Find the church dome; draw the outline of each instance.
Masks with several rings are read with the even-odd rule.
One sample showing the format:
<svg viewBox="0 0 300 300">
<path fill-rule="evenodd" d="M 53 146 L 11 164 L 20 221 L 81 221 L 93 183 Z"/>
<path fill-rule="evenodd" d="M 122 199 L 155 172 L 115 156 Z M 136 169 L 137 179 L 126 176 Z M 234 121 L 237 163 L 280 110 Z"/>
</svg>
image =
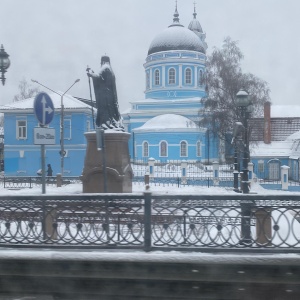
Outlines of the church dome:
<svg viewBox="0 0 300 300">
<path fill-rule="evenodd" d="M 174 15 L 173 23 L 166 29 L 155 37 L 150 45 L 148 52 L 148 55 L 159 52 L 163 51 L 178 50 L 183 50 L 194 51 L 198 52 L 205 53 L 205 46 L 196 34 L 179 23 L 178 13 L 176 8 Z"/>
<path fill-rule="evenodd" d="M 194 7 L 193 19 L 190 23 L 188 27 L 188 29 L 196 33 L 196 34 L 199 33 L 203 33 L 203 31 L 200 23 L 197 19 L 196 17 L 197 15 L 195 8 Z"/>
</svg>

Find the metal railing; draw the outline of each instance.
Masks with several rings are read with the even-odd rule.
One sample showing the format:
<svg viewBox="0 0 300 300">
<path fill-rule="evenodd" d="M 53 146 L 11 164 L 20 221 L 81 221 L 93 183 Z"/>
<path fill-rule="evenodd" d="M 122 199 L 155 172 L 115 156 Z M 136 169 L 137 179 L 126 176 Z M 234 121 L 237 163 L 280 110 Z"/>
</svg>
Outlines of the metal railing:
<svg viewBox="0 0 300 300">
<path fill-rule="evenodd" d="M 0 186 L 3 186 L 3 188 L 12 189 L 32 188 L 38 186 L 42 185 L 42 180 L 41 176 L 3 176 L 5 177 L 0 177 Z M 65 185 L 72 183 L 77 183 L 81 182 L 79 177 L 74 176 L 70 177 L 71 176 L 67 177 L 64 177 L 61 182 L 64 186 Z M 46 177 L 46 184 L 49 185 L 57 185 L 57 178 L 56 176 L 52 176 L 50 177 Z"/>
<path fill-rule="evenodd" d="M 147 193 L 139 195 L 119 194 L 108 195 L 102 194 L 93 195 L 53 196 L 0 196 L 0 247 L 51 247 L 78 248 L 82 247 L 99 248 L 138 248 L 147 251 L 155 250 L 228 251 L 237 251 L 300 252 L 300 204 L 299 197 L 294 195 L 279 196 L 237 195 L 214 196 L 208 195 L 194 196 L 182 195 L 162 196 Z"/>
</svg>

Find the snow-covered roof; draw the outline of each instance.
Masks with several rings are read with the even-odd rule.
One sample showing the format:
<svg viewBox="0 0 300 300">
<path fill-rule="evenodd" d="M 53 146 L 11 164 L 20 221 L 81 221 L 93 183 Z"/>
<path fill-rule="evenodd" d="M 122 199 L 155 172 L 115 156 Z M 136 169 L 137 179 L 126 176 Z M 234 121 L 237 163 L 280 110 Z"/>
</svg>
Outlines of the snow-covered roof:
<svg viewBox="0 0 300 300">
<path fill-rule="evenodd" d="M 166 130 L 171 129 L 196 129 L 197 127 L 195 123 L 191 120 L 183 116 L 174 114 L 164 114 L 155 117 L 149 120 L 142 126 L 134 130 L 136 131 L 149 130 L 155 130 L 162 129 Z"/>
<path fill-rule="evenodd" d="M 296 132 L 288 137 L 287 136 L 287 140 L 294 140 L 292 141 L 296 140 L 299 140 L 300 138 L 300 131 L 298 131 Z"/>
<path fill-rule="evenodd" d="M 252 145 L 251 149 L 250 150 L 250 156 L 253 157 L 287 157 L 291 155 L 293 142 L 292 140 L 287 140 L 285 141 L 279 141 L 273 142 L 269 144 L 265 144 L 264 142 L 259 142 L 255 145 Z"/>
<path fill-rule="evenodd" d="M 0 112 L 6 112 L 18 110 L 29 110 L 27 109 L 33 110 L 34 100 L 36 98 L 32 97 L 34 98 L 30 98 L 19 101 L 4 105 L 5 106 L 0 106 Z M 70 110 L 73 109 L 92 109 L 89 105 L 84 103 L 68 94 L 64 94 L 63 101 L 64 109 Z M 58 91 L 58 93 L 50 93 L 48 94 L 52 100 L 55 109 L 59 110 L 61 107 L 61 97 L 59 94 L 63 95 L 63 92 Z"/>
<path fill-rule="evenodd" d="M 164 51 L 177 50 L 187 50 L 200 52 L 205 54 L 205 48 L 202 42 L 196 34 L 190 30 L 182 26 L 171 26 L 166 29 L 155 37 L 151 43 L 149 48 L 148 55 L 158 52 Z"/>
</svg>

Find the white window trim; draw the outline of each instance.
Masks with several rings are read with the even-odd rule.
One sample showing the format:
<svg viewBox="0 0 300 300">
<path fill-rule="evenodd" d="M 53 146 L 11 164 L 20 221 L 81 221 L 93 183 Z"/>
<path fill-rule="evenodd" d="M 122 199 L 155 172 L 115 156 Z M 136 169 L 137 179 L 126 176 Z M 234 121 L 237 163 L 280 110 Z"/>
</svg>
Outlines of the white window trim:
<svg viewBox="0 0 300 300">
<path fill-rule="evenodd" d="M 168 73 L 168 85 L 176 85 L 176 69 L 174 67 L 170 67 L 172 68 L 169 68 Z M 174 71 L 174 82 L 171 83 L 170 80 L 170 76 L 171 78 L 170 73 L 173 69 Z"/>
<path fill-rule="evenodd" d="M 156 86 L 160 86 L 161 80 L 160 71 L 159 69 L 155 69 L 154 72 L 154 85 Z M 158 73 L 158 84 L 157 82 L 156 78 L 157 79 L 156 73 L 157 75 Z"/>
<path fill-rule="evenodd" d="M 16 139 L 19 140 L 26 140 L 28 135 L 28 128 L 27 119 L 23 118 L 21 118 L 16 120 Z M 25 137 L 20 137 L 19 132 L 20 134 L 19 128 L 21 127 L 20 125 L 19 127 L 19 122 L 25 122 L 25 126 L 22 126 L 23 127 L 21 128 L 25 127 L 26 131 Z"/>
<path fill-rule="evenodd" d="M 142 157 L 149 157 L 149 146 L 149 142 L 145 141 L 143 141 L 142 146 Z M 148 146 L 147 149 L 147 153 L 148 155 L 145 155 L 145 151 L 143 150 L 145 150 L 145 146 L 146 142 Z"/>
<path fill-rule="evenodd" d="M 72 124 L 71 119 L 67 118 L 68 119 L 64 119 L 64 140 L 71 140 L 72 138 Z M 69 128 L 70 132 L 69 137 L 66 137 L 66 129 L 65 131 L 66 127 L 66 122 L 69 122 L 70 126 L 69 125 L 70 130 Z"/>
<path fill-rule="evenodd" d="M 159 147 L 159 156 L 162 157 L 168 157 L 168 145 L 167 141 L 163 140 L 161 142 L 160 140 Z M 162 155 L 161 150 L 161 144 L 164 143 L 166 144 L 166 155 Z"/>
<path fill-rule="evenodd" d="M 185 70 L 185 81 L 184 81 L 186 85 L 192 85 L 192 72 L 191 68 L 187 67 Z M 190 72 L 190 77 L 189 75 L 190 79 L 190 82 L 187 82 L 187 73 L 188 69 Z"/>
<path fill-rule="evenodd" d="M 188 142 L 184 140 L 179 142 L 181 143 L 179 144 L 180 148 L 180 157 L 188 157 Z M 186 155 L 182 155 L 182 143 L 185 143 L 186 145 Z"/>
</svg>

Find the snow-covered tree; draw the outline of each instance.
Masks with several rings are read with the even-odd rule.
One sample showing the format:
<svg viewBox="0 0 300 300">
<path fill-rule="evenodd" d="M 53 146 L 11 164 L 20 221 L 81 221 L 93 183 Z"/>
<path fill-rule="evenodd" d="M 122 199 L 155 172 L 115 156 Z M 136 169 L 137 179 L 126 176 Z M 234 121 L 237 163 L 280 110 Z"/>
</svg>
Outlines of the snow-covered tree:
<svg viewBox="0 0 300 300">
<path fill-rule="evenodd" d="M 269 92 L 269 88 L 267 82 L 250 73 L 242 73 L 241 62 L 244 57 L 238 46 L 238 42 L 233 40 L 228 36 L 224 41 L 221 49 L 214 48 L 212 54 L 208 56 L 206 74 L 206 78 L 207 98 L 203 99 L 204 107 L 200 112 L 201 116 L 205 115 L 200 121 L 200 126 L 209 127 L 211 132 L 227 143 L 231 143 L 231 139 L 228 134 L 232 132 L 233 124 L 237 121 L 241 120 L 239 110 L 235 104 L 236 95 L 241 88 L 248 92 L 253 108 L 252 117 L 261 116 L 264 103 L 270 101 Z"/>
<path fill-rule="evenodd" d="M 13 98 L 13 102 L 17 102 L 18 101 L 36 96 L 40 91 L 38 87 L 32 87 L 32 85 L 28 83 L 26 79 L 24 77 L 20 82 L 18 87 L 19 91 L 19 94 L 15 95 Z"/>
</svg>

